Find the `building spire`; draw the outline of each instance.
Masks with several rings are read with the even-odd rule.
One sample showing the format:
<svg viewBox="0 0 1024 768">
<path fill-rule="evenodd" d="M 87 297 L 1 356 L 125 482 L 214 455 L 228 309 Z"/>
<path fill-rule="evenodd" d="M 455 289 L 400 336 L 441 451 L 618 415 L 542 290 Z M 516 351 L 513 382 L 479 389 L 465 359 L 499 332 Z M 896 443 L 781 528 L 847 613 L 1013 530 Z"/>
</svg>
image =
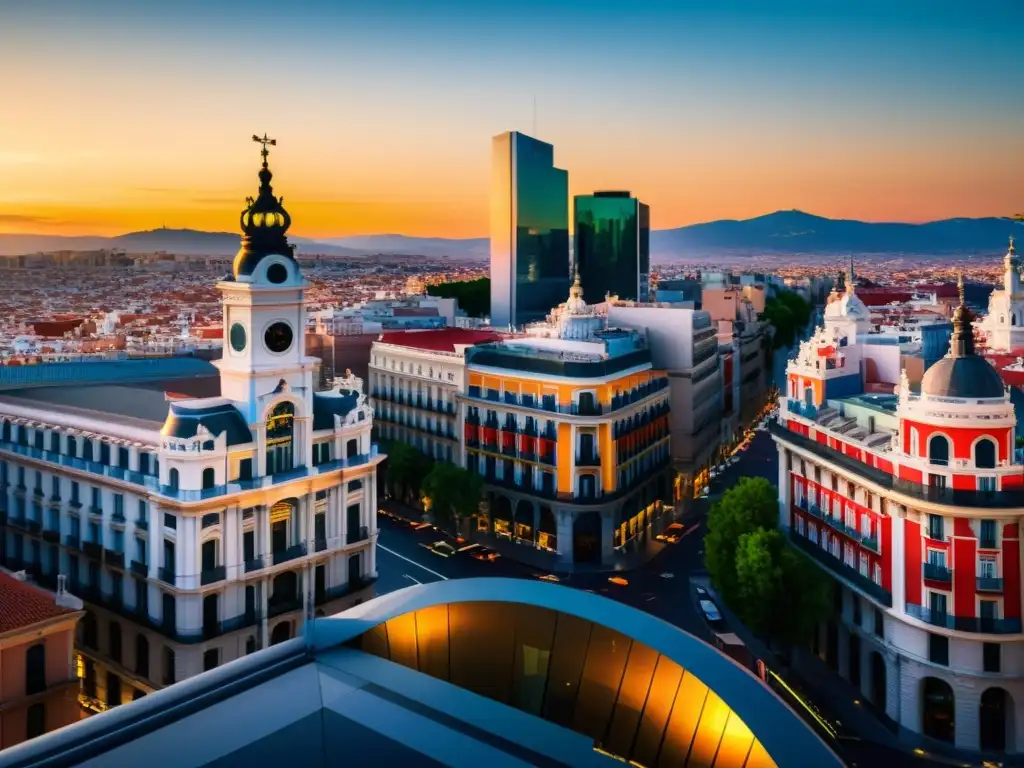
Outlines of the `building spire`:
<svg viewBox="0 0 1024 768">
<path fill-rule="evenodd" d="M 958 285 L 959 305 L 953 313 L 953 323 L 954 329 L 951 337 L 950 356 L 955 357 L 966 357 L 974 354 L 974 346 L 973 331 L 971 314 L 966 305 L 963 275 L 962 270 L 958 275 Z"/>
</svg>

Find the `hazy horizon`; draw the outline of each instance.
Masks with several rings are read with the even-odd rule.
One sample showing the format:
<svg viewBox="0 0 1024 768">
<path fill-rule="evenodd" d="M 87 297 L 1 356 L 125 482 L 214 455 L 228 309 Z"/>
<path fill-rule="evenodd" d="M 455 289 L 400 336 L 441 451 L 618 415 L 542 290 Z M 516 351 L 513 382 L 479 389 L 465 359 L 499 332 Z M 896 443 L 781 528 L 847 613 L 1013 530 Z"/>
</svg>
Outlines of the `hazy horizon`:
<svg viewBox="0 0 1024 768">
<path fill-rule="evenodd" d="M 3 4 L 0 24 L 7 32 L 0 65 L 19 76 L 0 80 L 0 100 L 15 118 L 0 122 L 0 232 L 107 236 L 161 227 L 234 232 L 246 196 L 254 194 L 259 157 L 250 135 L 265 132 L 280 141 L 271 158 L 275 188 L 294 217 L 293 234 L 314 240 L 392 232 L 414 237 L 487 237 L 491 136 L 517 129 L 554 144 L 556 165 L 569 171 L 571 194 L 626 188 L 650 205 L 656 230 L 796 208 L 831 218 L 916 223 L 959 217 L 1007 216 L 1023 209 L 1024 103 L 1013 96 L 1024 77 L 1016 31 L 1024 20 L 1024 5 L 1010 0 L 863 1 L 824 12 L 814 0 L 736 0 L 728 4 L 682 0 L 641 0 L 625 5 L 604 0 L 438 0 L 428 6 L 408 0 L 305 2 L 294 8 L 263 0 L 142 4 L 116 0 Z"/>
</svg>

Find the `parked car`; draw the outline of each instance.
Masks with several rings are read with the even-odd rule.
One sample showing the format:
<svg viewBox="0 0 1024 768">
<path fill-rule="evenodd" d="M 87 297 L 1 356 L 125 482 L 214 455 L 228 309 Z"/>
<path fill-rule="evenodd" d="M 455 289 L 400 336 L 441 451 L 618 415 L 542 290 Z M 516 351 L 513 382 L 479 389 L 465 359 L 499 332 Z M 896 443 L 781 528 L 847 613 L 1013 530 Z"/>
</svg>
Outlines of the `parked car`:
<svg viewBox="0 0 1024 768">
<path fill-rule="evenodd" d="M 715 603 L 708 599 L 700 599 L 699 606 L 706 622 L 711 629 L 717 632 L 720 632 L 726 629 L 726 624 L 718 608 Z"/>
<path fill-rule="evenodd" d="M 463 544 L 456 540 L 442 540 L 427 544 L 420 544 L 432 553 L 447 558 L 458 554 L 467 552 L 479 547 L 477 544 Z"/>
<path fill-rule="evenodd" d="M 684 530 L 683 524 L 677 522 L 671 524 L 661 533 L 656 536 L 657 540 L 669 543 L 677 543 L 682 537 Z"/>
<path fill-rule="evenodd" d="M 487 562 L 492 562 L 500 558 L 500 554 L 494 550 L 479 545 L 473 544 L 460 551 L 465 551 L 474 559 Z"/>
</svg>

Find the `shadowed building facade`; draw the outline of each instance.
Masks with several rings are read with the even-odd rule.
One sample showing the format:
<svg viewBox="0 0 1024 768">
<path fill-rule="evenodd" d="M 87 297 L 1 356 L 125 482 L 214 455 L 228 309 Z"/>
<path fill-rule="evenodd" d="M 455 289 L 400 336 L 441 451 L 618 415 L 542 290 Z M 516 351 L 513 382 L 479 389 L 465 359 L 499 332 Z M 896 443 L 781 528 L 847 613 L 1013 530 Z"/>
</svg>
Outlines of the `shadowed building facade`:
<svg viewBox="0 0 1024 768">
<path fill-rule="evenodd" d="M 505 328 L 543 319 L 567 294 L 570 286 L 568 210 L 568 178 L 567 171 L 553 167 L 553 146 L 517 132 L 506 132 L 493 138 L 490 241 L 491 321 L 494 328 Z"/>
<path fill-rule="evenodd" d="M 593 302 L 601 302 L 606 295 L 615 295 L 624 300 L 649 301 L 650 253 L 650 220 L 649 207 L 624 191 L 603 191 L 588 195 L 577 195 L 574 199 L 574 249 L 576 269 L 579 273 L 584 294 Z"/>
</svg>

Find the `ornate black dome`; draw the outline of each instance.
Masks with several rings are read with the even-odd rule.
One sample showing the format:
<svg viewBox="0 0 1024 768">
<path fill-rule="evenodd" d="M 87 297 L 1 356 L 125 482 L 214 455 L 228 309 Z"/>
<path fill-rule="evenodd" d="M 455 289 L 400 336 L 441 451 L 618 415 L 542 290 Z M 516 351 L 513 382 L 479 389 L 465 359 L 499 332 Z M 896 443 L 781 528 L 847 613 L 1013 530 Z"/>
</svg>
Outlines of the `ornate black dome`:
<svg viewBox="0 0 1024 768">
<path fill-rule="evenodd" d="M 241 213 L 240 222 L 243 235 L 240 249 L 233 262 L 233 275 L 237 279 L 241 276 L 251 276 L 262 259 L 270 255 L 279 255 L 294 260 L 293 246 L 288 243 L 286 233 L 291 223 L 291 218 L 283 206 L 283 199 L 274 196 L 271 184 L 272 174 L 267 164 L 268 145 L 276 145 L 276 140 L 254 136 L 253 140 L 262 144 L 263 165 L 259 172 L 260 186 L 257 198 L 247 198 L 248 207 Z"/>
<path fill-rule="evenodd" d="M 922 394 L 930 396 L 971 399 L 1000 398 L 1005 397 L 1005 388 L 997 369 L 984 358 L 975 354 L 971 313 L 965 304 L 963 280 L 961 274 L 958 280 L 960 303 L 953 315 L 954 330 L 950 341 L 950 352 L 926 371 L 922 379 Z"/>
</svg>

